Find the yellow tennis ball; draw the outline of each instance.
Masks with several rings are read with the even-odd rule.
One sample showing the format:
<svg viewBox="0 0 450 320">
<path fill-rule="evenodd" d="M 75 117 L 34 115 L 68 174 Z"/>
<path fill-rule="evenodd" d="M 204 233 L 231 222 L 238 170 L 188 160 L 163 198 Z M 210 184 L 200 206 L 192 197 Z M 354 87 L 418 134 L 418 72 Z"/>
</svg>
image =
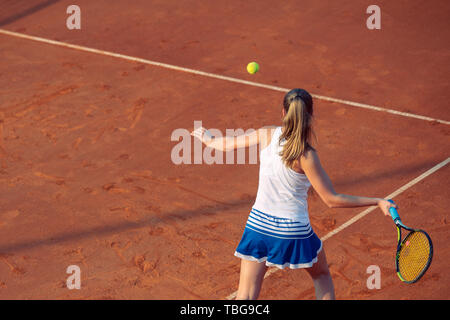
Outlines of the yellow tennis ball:
<svg viewBox="0 0 450 320">
<path fill-rule="evenodd" d="M 250 62 L 247 66 L 247 70 L 250 74 L 254 74 L 259 71 L 259 67 L 258 63 L 254 62 Z"/>
</svg>

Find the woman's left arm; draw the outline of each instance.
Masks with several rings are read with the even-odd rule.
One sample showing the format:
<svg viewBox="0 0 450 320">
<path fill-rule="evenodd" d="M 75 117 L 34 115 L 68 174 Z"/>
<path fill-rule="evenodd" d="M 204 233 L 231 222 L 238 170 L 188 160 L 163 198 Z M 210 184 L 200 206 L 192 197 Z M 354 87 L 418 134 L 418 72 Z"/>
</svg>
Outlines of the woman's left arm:
<svg viewBox="0 0 450 320">
<path fill-rule="evenodd" d="M 190 134 L 199 139 L 208 147 L 225 152 L 240 148 L 249 147 L 256 145 L 260 143 L 264 140 L 265 142 L 270 136 L 269 131 L 273 130 L 274 126 L 267 126 L 269 127 L 264 127 L 257 130 L 253 130 L 250 132 L 242 135 L 236 136 L 214 137 L 208 130 L 203 127 L 198 128 Z"/>
</svg>

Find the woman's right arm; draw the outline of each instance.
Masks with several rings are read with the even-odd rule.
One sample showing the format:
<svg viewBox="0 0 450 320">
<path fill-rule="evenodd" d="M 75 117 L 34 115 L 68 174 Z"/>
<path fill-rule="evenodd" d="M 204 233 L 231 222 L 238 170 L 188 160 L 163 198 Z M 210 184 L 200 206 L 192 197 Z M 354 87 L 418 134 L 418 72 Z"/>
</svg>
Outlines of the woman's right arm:
<svg viewBox="0 0 450 320">
<path fill-rule="evenodd" d="M 314 189 L 325 203 L 331 208 L 356 207 L 378 205 L 385 215 L 389 215 L 389 207 L 396 206 L 385 199 L 379 198 L 374 198 L 355 196 L 336 193 L 330 179 L 321 164 L 317 153 L 313 150 L 309 150 L 305 155 L 301 157 L 300 163 L 302 169 L 305 173 Z"/>
</svg>

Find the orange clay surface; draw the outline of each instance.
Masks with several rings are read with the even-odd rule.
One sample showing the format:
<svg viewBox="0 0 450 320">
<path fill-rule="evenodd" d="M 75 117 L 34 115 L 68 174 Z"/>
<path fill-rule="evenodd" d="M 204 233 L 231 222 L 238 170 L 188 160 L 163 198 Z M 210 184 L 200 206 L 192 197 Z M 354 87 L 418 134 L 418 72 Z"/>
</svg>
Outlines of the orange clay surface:
<svg viewBox="0 0 450 320">
<path fill-rule="evenodd" d="M 201 120 L 206 128 L 254 128 L 279 123 L 283 93 L 39 43 L 0 34 L 0 299 L 223 299 L 237 289 L 241 261 L 233 256 L 257 191 L 258 165 L 176 165 L 171 162 L 172 132 L 178 128 L 192 129 L 194 120 Z M 382 30 L 370 31 L 365 27 L 367 1 L 285 1 L 141 1 L 78 0 L 82 13 L 82 31 L 68 31 L 65 26 L 67 1 L 57 1 L 29 15 L 10 20 L 0 28 L 286 88 L 301 87 L 318 94 L 449 120 L 449 1 L 377 1 L 382 10 Z M 450 126 L 315 99 L 315 127 L 318 153 L 338 193 L 384 197 L 450 156 Z M 395 198 L 405 224 L 427 230 L 434 241 L 435 255 L 429 271 L 416 285 L 401 284 L 395 273 L 394 260 L 397 233 L 394 224 L 377 209 L 324 243 L 338 299 L 448 299 L 450 295 L 448 265 L 450 254 L 449 240 L 450 170 L 449 164 Z M 314 299 L 313 283 L 303 270 L 283 270 L 270 275 L 263 284 L 260 299 Z M 328 209 L 316 194 L 309 199 L 311 224 L 318 235 L 323 236 L 365 209 Z M 81 290 L 66 289 L 66 267 L 77 264 L 82 272 Z M 366 267 L 377 264 L 381 269 L 381 290 L 368 290 Z M 249 75 L 244 67 L 251 61 L 257 61 L 262 69 L 255 75 Z"/>
</svg>

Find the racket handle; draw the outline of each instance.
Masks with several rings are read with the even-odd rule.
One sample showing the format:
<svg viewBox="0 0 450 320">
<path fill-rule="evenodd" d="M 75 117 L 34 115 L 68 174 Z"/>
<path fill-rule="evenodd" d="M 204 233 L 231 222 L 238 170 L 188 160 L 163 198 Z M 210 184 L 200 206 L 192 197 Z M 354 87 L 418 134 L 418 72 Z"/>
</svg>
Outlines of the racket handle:
<svg viewBox="0 0 450 320">
<path fill-rule="evenodd" d="M 391 216 L 392 220 L 393 218 L 394 223 L 397 223 L 397 221 L 401 222 L 401 221 L 400 217 L 396 208 L 392 207 L 390 207 L 389 212 Z M 393 204 L 395 204 L 393 200 L 389 199 L 388 201 L 392 203 Z"/>
</svg>

